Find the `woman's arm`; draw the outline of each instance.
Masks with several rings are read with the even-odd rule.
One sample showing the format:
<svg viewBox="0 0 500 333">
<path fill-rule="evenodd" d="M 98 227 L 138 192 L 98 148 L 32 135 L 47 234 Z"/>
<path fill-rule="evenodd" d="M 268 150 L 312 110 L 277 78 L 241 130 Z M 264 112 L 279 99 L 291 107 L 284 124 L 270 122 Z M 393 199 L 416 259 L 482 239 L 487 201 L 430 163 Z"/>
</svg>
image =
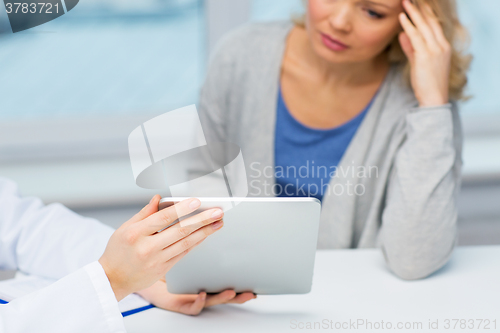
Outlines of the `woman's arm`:
<svg viewBox="0 0 500 333">
<path fill-rule="evenodd" d="M 404 30 L 399 37 L 400 43 L 411 65 L 411 84 L 416 97 L 419 102 L 419 107 L 411 110 L 406 117 L 406 138 L 396 155 L 393 167 L 389 176 L 386 203 L 382 216 L 382 224 L 380 239 L 383 251 L 390 267 L 399 276 L 406 279 L 417 279 L 427 276 L 444 265 L 449 258 L 457 239 L 456 231 L 457 211 L 456 203 L 461 181 L 462 153 L 462 130 L 456 105 L 448 104 L 448 86 L 450 69 L 451 49 L 450 43 L 446 40 L 439 22 L 429 6 L 425 5 L 420 10 L 408 0 L 403 0 L 403 6 L 411 21 L 404 12 L 400 14 L 400 21 Z"/>
<path fill-rule="evenodd" d="M 416 279 L 425 277 L 443 266 L 449 258 L 456 242 L 457 234 L 456 228 L 457 214 L 456 202 L 461 182 L 461 169 L 462 165 L 461 152 L 462 143 L 460 123 L 457 108 L 450 105 L 415 109 L 406 117 L 406 127 L 407 137 L 397 153 L 389 178 L 387 191 L 386 204 L 383 212 L 380 239 L 383 252 L 390 267 L 397 275 L 405 279 Z"/>
</svg>

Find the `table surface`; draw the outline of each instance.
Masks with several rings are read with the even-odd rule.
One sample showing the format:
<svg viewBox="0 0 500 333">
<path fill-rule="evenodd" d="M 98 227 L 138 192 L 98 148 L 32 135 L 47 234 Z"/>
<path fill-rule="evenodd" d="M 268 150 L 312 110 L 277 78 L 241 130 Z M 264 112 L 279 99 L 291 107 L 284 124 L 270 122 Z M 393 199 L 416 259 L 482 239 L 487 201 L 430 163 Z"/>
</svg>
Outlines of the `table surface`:
<svg viewBox="0 0 500 333">
<path fill-rule="evenodd" d="M 379 250 L 373 249 L 317 251 L 312 292 L 305 295 L 260 296 L 244 305 L 222 305 L 209 308 L 196 317 L 187 316 L 158 309 L 152 309 L 124 318 L 128 333 L 141 332 L 276 332 L 310 331 L 315 328 L 324 331 L 354 330 L 404 331 L 489 332 L 500 332 L 500 246 L 482 246 L 478 247 L 460 247 L 456 249 L 449 263 L 443 268 L 426 279 L 413 281 L 401 280 L 389 271 Z M 434 329 L 437 325 L 438 330 L 428 328 L 431 322 Z M 490 330 L 486 329 L 489 320 Z"/>
</svg>

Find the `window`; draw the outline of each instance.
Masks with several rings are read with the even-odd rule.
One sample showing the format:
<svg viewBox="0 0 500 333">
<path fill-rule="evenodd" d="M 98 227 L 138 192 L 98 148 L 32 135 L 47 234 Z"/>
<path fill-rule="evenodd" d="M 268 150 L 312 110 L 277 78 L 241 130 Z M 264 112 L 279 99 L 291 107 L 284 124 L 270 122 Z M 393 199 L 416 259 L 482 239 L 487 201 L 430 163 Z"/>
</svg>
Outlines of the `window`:
<svg viewBox="0 0 500 333">
<path fill-rule="evenodd" d="M 271 1 L 265 0 L 253 0 L 252 5 L 251 20 L 256 21 L 283 20 L 291 19 L 290 18 L 292 15 L 304 12 L 303 0 L 275 0 Z"/>
<path fill-rule="evenodd" d="M 204 0 L 86 0 L 79 3 L 71 12 L 43 25 L 16 34 L 8 33 L 0 34 L 0 134 L 0 162 L 9 162 L 58 158 L 128 156 L 126 137 L 136 125 L 158 114 L 197 102 L 198 92 L 202 82 L 206 57 Z M 7 18 L 4 10 L 0 10 L 0 26 L 5 28 Z"/>
<path fill-rule="evenodd" d="M 500 2 L 496 0 L 484 0 L 478 1 L 458 0 L 458 4 L 459 14 L 463 24 L 468 28 L 471 38 L 471 45 L 470 50 L 474 57 L 469 76 L 469 92 L 473 97 L 471 100 L 463 104 L 462 110 L 464 114 L 476 115 L 478 114 L 500 114 L 500 98 L 498 94 L 500 90 L 500 80 L 497 79 L 500 72 L 500 35 L 500 22 L 496 16 L 500 11 Z"/>
<path fill-rule="evenodd" d="M 143 0 L 139 1 L 123 0 L 85 0 L 68 14 L 48 23 L 24 32 L 3 34 L 0 44 L 0 92 L 0 121 L 17 120 L 34 120 L 65 117 L 83 117 L 121 115 L 162 112 L 196 102 L 205 60 L 203 2 L 199 0 Z"/>
</svg>

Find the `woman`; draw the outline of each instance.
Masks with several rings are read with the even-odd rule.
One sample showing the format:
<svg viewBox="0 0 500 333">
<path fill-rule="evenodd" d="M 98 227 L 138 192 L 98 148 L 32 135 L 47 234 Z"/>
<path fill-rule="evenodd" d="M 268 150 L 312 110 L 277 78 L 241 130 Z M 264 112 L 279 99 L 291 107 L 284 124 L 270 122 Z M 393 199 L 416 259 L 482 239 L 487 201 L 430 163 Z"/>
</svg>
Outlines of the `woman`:
<svg viewBox="0 0 500 333">
<path fill-rule="evenodd" d="M 462 98 L 470 58 L 460 53 L 459 45 L 463 29 L 457 18 L 454 0 L 341 0 L 308 0 L 305 18 L 294 24 L 290 22 L 264 23 L 248 26 L 226 37 L 214 54 L 201 95 L 200 114 L 207 141 L 231 141 L 241 146 L 247 170 L 250 196 L 314 196 L 323 201 L 319 240 L 319 248 L 363 248 L 380 246 L 391 270 L 403 279 L 416 279 L 426 277 L 446 263 L 456 242 L 457 198 L 461 180 L 462 133 L 456 102 Z"/>
</svg>

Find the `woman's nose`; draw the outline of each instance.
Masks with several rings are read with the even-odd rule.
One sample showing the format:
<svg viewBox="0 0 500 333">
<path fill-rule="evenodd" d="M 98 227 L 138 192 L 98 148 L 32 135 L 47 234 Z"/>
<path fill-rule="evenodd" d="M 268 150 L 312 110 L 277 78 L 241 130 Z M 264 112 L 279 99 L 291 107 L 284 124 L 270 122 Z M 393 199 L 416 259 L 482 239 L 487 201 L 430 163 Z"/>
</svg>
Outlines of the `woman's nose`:
<svg viewBox="0 0 500 333">
<path fill-rule="evenodd" d="M 329 23 L 333 29 L 342 32 L 348 32 L 352 29 L 351 20 L 352 7 L 349 1 L 339 1 L 334 8 L 329 18 Z"/>
</svg>

